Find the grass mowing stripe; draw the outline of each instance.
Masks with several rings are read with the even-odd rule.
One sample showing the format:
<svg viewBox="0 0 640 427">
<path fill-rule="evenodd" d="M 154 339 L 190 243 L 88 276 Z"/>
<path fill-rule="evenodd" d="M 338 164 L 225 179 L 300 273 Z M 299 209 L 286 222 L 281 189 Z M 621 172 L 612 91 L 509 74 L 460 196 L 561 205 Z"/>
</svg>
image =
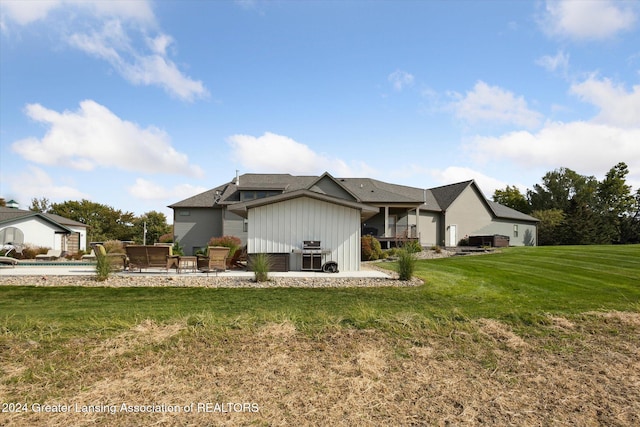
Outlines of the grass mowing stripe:
<svg viewBox="0 0 640 427">
<path fill-rule="evenodd" d="M 640 260 L 640 244 L 635 246 L 524 248 L 510 248 L 499 254 L 418 261 L 415 274 L 424 279 L 427 284 L 419 287 L 347 288 L 273 288 L 255 289 L 158 287 L 146 288 L 128 288 L 28 287 L 0 286 L 0 330 L 74 335 L 80 331 L 117 331 L 148 318 L 157 322 L 171 322 L 177 319 L 204 319 L 208 322 L 226 327 L 248 327 L 263 322 L 290 320 L 300 327 L 314 329 L 329 324 L 345 324 L 360 327 L 387 327 L 398 323 L 398 319 L 433 319 L 472 319 L 482 317 L 495 318 L 516 322 L 549 313 L 573 314 L 594 310 L 640 310 L 640 268 L 617 269 L 611 265 L 621 258 L 630 266 L 629 255 L 638 255 L 635 264 Z"/>
</svg>

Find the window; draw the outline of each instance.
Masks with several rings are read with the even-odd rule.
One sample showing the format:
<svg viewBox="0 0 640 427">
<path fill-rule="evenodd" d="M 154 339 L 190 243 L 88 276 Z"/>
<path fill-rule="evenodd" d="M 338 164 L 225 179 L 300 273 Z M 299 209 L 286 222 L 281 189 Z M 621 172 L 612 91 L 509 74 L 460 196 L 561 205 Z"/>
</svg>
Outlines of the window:
<svg viewBox="0 0 640 427">
<path fill-rule="evenodd" d="M 513 229 L 513 235 L 514 237 L 518 237 L 518 225 L 516 224 L 514 224 Z"/>
<path fill-rule="evenodd" d="M 268 197 L 274 196 L 282 193 L 282 191 L 272 190 L 243 190 L 240 194 L 240 201 L 246 201 Z"/>
<path fill-rule="evenodd" d="M 190 216 L 190 211 L 186 210 L 180 210 L 179 212 L 179 216 Z"/>
</svg>

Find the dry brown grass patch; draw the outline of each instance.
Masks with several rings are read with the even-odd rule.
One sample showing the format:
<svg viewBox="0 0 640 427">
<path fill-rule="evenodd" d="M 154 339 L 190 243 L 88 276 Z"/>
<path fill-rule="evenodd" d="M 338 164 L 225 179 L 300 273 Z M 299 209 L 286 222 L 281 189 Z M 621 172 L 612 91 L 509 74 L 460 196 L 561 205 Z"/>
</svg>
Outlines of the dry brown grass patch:
<svg viewBox="0 0 640 427">
<path fill-rule="evenodd" d="M 519 336 L 506 324 L 485 318 L 461 325 L 450 325 L 452 332 L 416 327 L 406 336 L 377 330 L 361 330 L 336 327 L 312 336 L 301 332 L 290 322 L 274 323 L 255 328 L 228 329 L 200 326 L 142 324 L 101 343 L 76 341 L 77 350 L 91 355 L 99 350 L 109 354 L 90 365 L 73 367 L 65 389 L 57 389 L 43 376 L 27 381 L 5 381 L 0 391 L 0 400 L 27 394 L 34 387 L 48 387 L 58 393 L 47 403 L 188 405 L 193 403 L 255 403 L 259 412 L 117 414 L 0 414 L 1 425 L 213 425 L 333 425 L 338 426 L 457 425 L 607 425 L 630 426 L 640 424 L 640 379 L 639 326 L 636 315 L 614 314 L 612 318 L 588 315 L 565 321 L 575 326 L 569 331 L 554 325 L 565 323 L 558 317 L 551 326 L 538 326 L 535 334 Z M 22 359 L 7 370 L 13 377 L 38 366 L 34 359 Z"/>
</svg>

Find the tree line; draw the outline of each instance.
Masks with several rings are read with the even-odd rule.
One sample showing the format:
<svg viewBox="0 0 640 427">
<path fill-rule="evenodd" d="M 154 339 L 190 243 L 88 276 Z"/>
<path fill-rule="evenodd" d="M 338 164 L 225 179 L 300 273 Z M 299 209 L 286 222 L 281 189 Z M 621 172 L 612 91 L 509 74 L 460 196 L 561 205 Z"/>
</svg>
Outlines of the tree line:
<svg viewBox="0 0 640 427">
<path fill-rule="evenodd" d="M 601 182 L 593 176 L 582 175 L 568 168 L 563 167 L 546 173 L 542 178 L 542 182 L 533 186 L 523 194 L 514 186 L 496 190 L 493 196 L 494 201 L 530 215 L 540 220 L 538 227 L 538 245 L 624 244 L 640 242 L 640 188 L 633 194 L 631 186 L 626 183 L 628 168 L 624 162 L 620 162 L 609 170 Z"/>
<path fill-rule="evenodd" d="M 80 201 L 67 201 L 60 203 L 50 203 L 47 198 L 33 199 L 29 210 L 36 212 L 54 214 L 83 223 L 87 225 L 87 242 L 95 242 L 111 240 L 132 241 L 141 245 L 144 238 L 144 229 L 146 223 L 146 243 L 151 244 L 162 241 L 173 241 L 172 227 L 167 224 L 166 214 L 155 211 L 149 211 L 138 217 L 130 212 L 124 212 L 105 205 L 89 201 L 84 199 Z"/>
</svg>

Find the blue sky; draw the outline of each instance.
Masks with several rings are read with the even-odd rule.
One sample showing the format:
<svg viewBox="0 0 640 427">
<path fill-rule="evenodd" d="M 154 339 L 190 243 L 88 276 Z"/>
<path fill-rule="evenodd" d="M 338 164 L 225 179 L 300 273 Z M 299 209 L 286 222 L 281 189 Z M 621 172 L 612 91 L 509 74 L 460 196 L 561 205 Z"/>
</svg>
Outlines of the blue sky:
<svg viewBox="0 0 640 427">
<path fill-rule="evenodd" d="M 155 209 L 172 218 L 168 205 L 231 180 L 238 172 L 310 174 L 330 173 L 337 177 L 369 177 L 424 189 L 474 178 L 487 196 L 509 184 L 530 189 L 548 171 L 564 166 L 599 179 L 620 160 L 629 166 L 628 184 L 640 189 L 640 2 L 628 1 L 170 1 L 87 2 L 66 0 L 1 1 L 0 12 L 0 197 L 16 200 L 26 209 L 34 198 L 47 198 L 52 202 L 86 199 L 139 215 Z"/>
</svg>

